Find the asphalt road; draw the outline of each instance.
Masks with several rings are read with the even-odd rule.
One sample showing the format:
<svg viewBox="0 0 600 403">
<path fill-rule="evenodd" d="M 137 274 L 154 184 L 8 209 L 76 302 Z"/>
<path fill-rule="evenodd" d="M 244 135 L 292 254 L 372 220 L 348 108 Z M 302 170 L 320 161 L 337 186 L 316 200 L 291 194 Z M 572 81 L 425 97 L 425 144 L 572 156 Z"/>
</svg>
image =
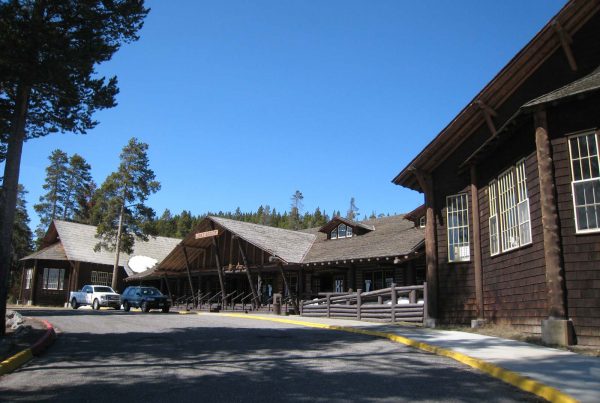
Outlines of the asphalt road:
<svg viewBox="0 0 600 403">
<path fill-rule="evenodd" d="M 539 401 L 535 397 L 451 360 L 374 337 L 268 322 L 209 315 L 187 315 L 154 313 L 78 310 L 32 310 L 21 311 L 24 315 L 44 318 L 54 324 L 59 333 L 58 341 L 41 357 L 36 358 L 18 371 L 0 378 L 0 401 L 155 402 L 171 402 L 190 401 L 205 402 L 324 401 L 453 401 L 492 402 Z"/>
</svg>

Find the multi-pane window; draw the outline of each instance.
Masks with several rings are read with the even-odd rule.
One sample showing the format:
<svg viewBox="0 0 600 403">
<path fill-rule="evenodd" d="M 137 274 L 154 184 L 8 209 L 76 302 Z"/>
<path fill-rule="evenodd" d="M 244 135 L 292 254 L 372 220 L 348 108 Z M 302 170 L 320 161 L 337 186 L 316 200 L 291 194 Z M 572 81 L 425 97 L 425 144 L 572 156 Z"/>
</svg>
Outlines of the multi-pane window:
<svg viewBox="0 0 600 403">
<path fill-rule="evenodd" d="M 42 289 L 53 290 L 64 290 L 64 279 L 65 269 L 45 268 L 44 271 Z"/>
<path fill-rule="evenodd" d="M 489 184 L 490 216 L 490 254 L 493 255 L 514 249 L 532 242 L 529 202 L 526 183 L 525 160 L 521 160 L 517 164 L 504 172 L 494 181 Z"/>
<path fill-rule="evenodd" d="M 448 260 L 452 262 L 470 261 L 470 255 L 469 232 L 468 205 L 467 194 L 460 194 L 447 197 L 447 220 L 448 242 Z"/>
<path fill-rule="evenodd" d="M 31 269 L 26 269 L 25 276 L 25 289 L 31 289 L 33 274 L 33 269 L 29 268 Z"/>
<path fill-rule="evenodd" d="M 112 273 L 99 271 L 92 271 L 91 274 L 91 280 L 92 284 L 97 285 L 99 285 L 110 286 L 112 281 Z"/>
<path fill-rule="evenodd" d="M 597 134 L 593 132 L 589 132 L 569 138 L 569 144 L 572 172 L 572 188 L 576 227 L 577 232 L 587 232 L 598 231 L 600 228 L 600 175 L 598 151 Z"/>
<path fill-rule="evenodd" d="M 330 235 L 330 239 L 332 239 L 347 238 L 352 237 L 353 233 L 352 227 L 348 226 L 344 224 L 339 224 L 336 228 L 331 231 Z"/>
<path fill-rule="evenodd" d="M 499 245 L 498 222 L 498 213 L 497 202 L 496 181 L 493 181 L 489 187 L 489 209 L 490 213 L 489 220 L 490 250 L 491 255 L 495 255 L 499 253 Z"/>
</svg>

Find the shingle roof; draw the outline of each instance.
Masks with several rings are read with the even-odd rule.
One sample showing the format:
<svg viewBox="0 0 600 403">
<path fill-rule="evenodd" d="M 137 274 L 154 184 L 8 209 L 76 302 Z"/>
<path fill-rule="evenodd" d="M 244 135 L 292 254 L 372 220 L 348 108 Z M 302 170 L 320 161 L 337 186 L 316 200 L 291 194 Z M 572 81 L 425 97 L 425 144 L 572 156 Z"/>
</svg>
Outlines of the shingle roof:
<svg viewBox="0 0 600 403">
<path fill-rule="evenodd" d="M 362 224 L 374 226 L 374 230 L 359 236 L 334 240 L 327 239 L 327 234 L 317 233 L 317 238 L 309 252 L 301 263 L 312 263 L 377 257 L 398 256 L 406 255 L 414 251 L 424 242 L 424 228 L 415 228 L 413 221 L 406 220 L 404 215 L 399 215 L 363 221 Z"/>
<path fill-rule="evenodd" d="M 57 242 L 41 250 L 23 258 L 22 260 L 40 259 L 57 260 L 66 260 L 109 265 L 114 265 L 115 253 L 106 250 L 94 251 L 94 247 L 99 241 L 96 237 L 96 227 L 82 224 L 58 220 L 54 220 L 52 224 L 56 230 Z M 129 276 L 133 274 L 126 264 L 130 256 L 141 255 L 152 257 L 160 262 L 180 241 L 179 239 L 163 237 L 150 237 L 148 241 L 136 240 L 132 255 L 121 253 L 120 258 L 120 265 L 124 266 Z"/>
<path fill-rule="evenodd" d="M 594 71 L 586 76 L 564 86 L 556 90 L 552 91 L 526 103 L 522 108 L 526 108 L 546 103 L 555 101 L 569 97 L 600 89 L 600 66 Z"/>
<path fill-rule="evenodd" d="M 282 259 L 288 263 L 300 263 L 317 237 L 313 234 L 289 230 L 217 217 L 208 217 L 214 222 L 230 231 L 246 241 L 267 252 Z"/>
</svg>

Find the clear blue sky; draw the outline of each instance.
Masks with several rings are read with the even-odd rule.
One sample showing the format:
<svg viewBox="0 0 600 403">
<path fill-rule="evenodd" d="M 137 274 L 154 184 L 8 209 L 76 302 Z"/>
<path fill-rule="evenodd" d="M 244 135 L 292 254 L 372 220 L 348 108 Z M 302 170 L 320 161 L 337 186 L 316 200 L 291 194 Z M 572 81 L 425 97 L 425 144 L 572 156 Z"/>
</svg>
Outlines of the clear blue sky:
<svg viewBox="0 0 600 403">
<path fill-rule="evenodd" d="M 393 185 L 390 181 L 470 100 L 512 58 L 562 6 L 566 0 L 446 1 L 290 1 L 163 1 L 154 0 L 139 41 L 123 47 L 110 62 L 98 67 L 101 74 L 119 76 L 118 107 L 96 114 L 100 124 L 86 135 L 58 134 L 25 143 L 20 180 L 26 188 L 33 228 L 39 221 L 32 207 L 41 194 L 48 154 L 55 148 L 84 156 L 92 166 L 94 179 L 99 183 L 118 166 L 118 152 L 133 135 L 150 144 L 149 158 L 163 189 L 148 200 L 159 216 L 166 207 L 176 214 L 185 208 L 195 214 L 221 210 L 254 210 L 263 203 L 281 210 L 289 209 L 290 197 L 297 189 L 303 192 L 305 209 L 346 210 L 353 196 L 361 214 L 407 212 L 422 203 L 422 195 Z"/>
</svg>

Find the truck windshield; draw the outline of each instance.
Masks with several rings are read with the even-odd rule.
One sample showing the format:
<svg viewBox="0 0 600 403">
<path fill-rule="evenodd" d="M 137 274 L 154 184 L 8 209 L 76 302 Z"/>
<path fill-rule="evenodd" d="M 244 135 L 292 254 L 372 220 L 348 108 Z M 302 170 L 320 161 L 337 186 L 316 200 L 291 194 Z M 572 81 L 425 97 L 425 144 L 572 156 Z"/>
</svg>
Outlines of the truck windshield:
<svg viewBox="0 0 600 403">
<path fill-rule="evenodd" d="M 105 293 L 114 293 L 113 289 L 109 287 L 94 287 L 94 291 L 96 292 Z"/>
</svg>

